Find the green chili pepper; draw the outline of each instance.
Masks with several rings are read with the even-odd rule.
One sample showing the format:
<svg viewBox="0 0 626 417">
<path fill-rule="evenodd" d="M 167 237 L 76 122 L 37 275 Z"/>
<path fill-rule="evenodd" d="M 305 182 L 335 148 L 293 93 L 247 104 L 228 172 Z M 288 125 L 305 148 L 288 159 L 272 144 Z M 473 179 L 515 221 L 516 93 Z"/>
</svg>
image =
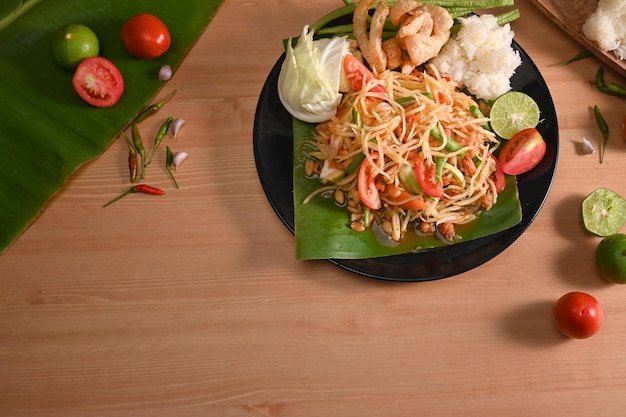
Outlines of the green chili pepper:
<svg viewBox="0 0 626 417">
<path fill-rule="evenodd" d="M 606 94 L 618 96 L 622 97 L 626 97 L 626 87 L 620 85 L 616 83 L 612 82 L 606 85 L 604 79 L 604 67 L 599 67 L 596 73 L 596 79 L 595 77 L 596 86 L 598 90 Z"/>
<path fill-rule="evenodd" d="M 165 105 L 175 94 L 177 90 L 174 90 L 172 93 L 162 100 L 158 102 L 149 105 L 144 108 L 134 119 L 133 123 L 138 123 L 144 120 L 153 115 Z"/>
<path fill-rule="evenodd" d="M 604 81 L 604 71 L 603 67 L 599 67 L 596 73 L 595 81 L 596 85 L 597 88 L 602 92 L 608 94 L 608 89 L 605 84 Z"/>
<path fill-rule="evenodd" d="M 173 183 L 178 190 L 179 186 L 175 178 L 171 169 L 173 161 L 173 153 L 169 147 L 170 146 L 166 146 L 166 169 Z"/>
<path fill-rule="evenodd" d="M 615 83 L 616 82 L 611 82 L 607 87 L 610 93 L 610 94 L 622 97 L 626 97 L 626 87 L 624 87 Z"/>
<path fill-rule="evenodd" d="M 131 130 L 133 142 L 135 148 L 139 155 L 140 163 L 140 172 L 139 179 L 143 179 L 145 172 L 145 149 L 144 149 L 141 137 L 137 123 L 133 123 Z"/>
<path fill-rule="evenodd" d="M 157 133 L 152 150 L 150 154 L 145 163 L 146 167 L 150 164 L 156 152 L 158 147 L 165 136 L 169 127 L 173 120 L 173 117 L 169 117 L 161 126 Z"/>
<path fill-rule="evenodd" d="M 139 170 L 139 161 L 137 153 L 133 145 L 128 137 L 123 130 L 121 134 L 128 147 L 129 151 L 128 159 L 129 175 L 130 184 L 136 182 Z"/>
<path fill-rule="evenodd" d="M 583 50 L 585 51 L 580 52 L 573 57 L 565 61 L 556 64 L 553 66 L 564 66 L 576 61 L 584 59 L 593 56 L 593 54 L 587 50 Z"/>
<path fill-rule="evenodd" d="M 601 153 L 600 162 L 601 163 L 603 162 L 604 156 L 609 136 L 609 129 L 607 124 L 600 111 L 599 107 L 596 105 L 594 105 L 594 112 L 596 121 L 599 128 L 603 137 L 603 144 Z"/>
</svg>

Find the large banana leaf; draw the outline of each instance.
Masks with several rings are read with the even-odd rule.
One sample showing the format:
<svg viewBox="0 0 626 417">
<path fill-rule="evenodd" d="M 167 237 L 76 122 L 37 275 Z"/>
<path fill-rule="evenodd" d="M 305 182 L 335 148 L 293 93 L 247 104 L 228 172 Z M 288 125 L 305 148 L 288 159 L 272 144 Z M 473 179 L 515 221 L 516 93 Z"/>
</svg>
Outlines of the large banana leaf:
<svg viewBox="0 0 626 417">
<path fill-rule="evenodd" d="M 59 190 L 70 175 L 82 164 L 100 156 L 119 132 L 127 126 L 135 114 L 151 101 L 165 83 L 157 81 L 158 68 L 167 63 L 175 70 L 214 16 L 222 0 L 25 0 L 1 0 L 0 5 L 0 173 L 0 254 L 29 226 L 52 196 Z M 81 100 L 72 87 L 72 74 L 56 65 L 51 54 L 51 36 L 60 27 L 68 23 L 82 23 L 92 28 L 100 39 L 100 55 L 114 62 L 124 76 L 126 88 L 123 97 L 115 106 L 104 110 L 92 107 Z M 139 12 L 150 12 L 160 17 L 168 27 L 172 36 L 172 44 L 169 52 L 154 60 L 141 60 L 133 57 L 124 50 L 119 37 L 120 28 L 127 19 Z"/>
<path fill-rule="evenodd" d="M 297 259 L 360 259 L 403 254 L 427 248 L 440 247 L 449 244 L 432 235 L 428 236 L 407 233 L 399 244 L 389 241 L 385 235 L 377 233 L 370 228 L 363 232 L 354 232 L 350 227 L 350 221 L 347 209 L 336 204 L 333 198 L 316 197 L 306 204 L 301 204 L 306 197 L 321 186 L 319 180 L 307 178 L 304 172 L 304 163 L 307 158 L 304 143 L 313 139 L 314 125 L 294 119 L 293 131 L 294 135 L 294 216 Z M 461 243 L 502 231 L 514 226 L 522 220 L 522 214 L 516 180 L 514 176 L 507 176 L 506 188 L 499 194 L 497 202 L 490 211 L 482 213 L 479 218 L 468 224 L 456 228 L 457 235 L 462 237 Z"/>
</svg>

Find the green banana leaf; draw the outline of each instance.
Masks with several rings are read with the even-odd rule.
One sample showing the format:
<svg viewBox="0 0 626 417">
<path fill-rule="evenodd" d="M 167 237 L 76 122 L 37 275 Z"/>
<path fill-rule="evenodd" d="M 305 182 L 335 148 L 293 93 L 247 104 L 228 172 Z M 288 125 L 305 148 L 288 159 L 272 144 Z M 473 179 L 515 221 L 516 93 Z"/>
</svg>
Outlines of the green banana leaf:
<svg viewBox="0 0 626 417">
<path fill-rule="evenodd" d="M 315 125 L 293 119 L 294 147 L 294 224 L 296 244 L 296 256 L 298 260 L 311 259 L 351 259 L 370 258 L 408 253 L 423 249 L 450 245 L 435 236 L 423 236 L 408 232 L 399 243 L 387 240 L 387 236 L 370 228 L 363 232 L 354 232 L 350 227 L 349 213 L 345 208 L 337 205 L 332 197 L 315 196 L 307 205 L 302 203 L 305 198 L 321 186 L 319 180 L 307 178 L 304 171 L 304 164 L 307 158 L 305 142 L 313 139 Z M 463 242 L 493 234 L 514 226 L 522 220 L 522 213 L 515 176 L 507 176 L 506 188 L 499 194 L 497 202 L 489 212 L 484 212 L 475 220 L 467 225 L 457 226 L 456 232 Z"/>
<path fill-rule="evenodd" d="M 157 79 L 160 66 L 167 64 L 175 71 L 217 12 L 221 0 L 187 0 L 183 1 L 161 0 L 1 0 L 0 5 L 0 155 L 0 253 L 4 252 L 34 220 L 49 200 L 79 166 L 100 156 L 137 113 L 151 101 L 165 84 Z M 100 55 L 115 63 L 123 75 L 125 82 L 125 91 L 120 101 L 113 107 L 104 109 L 89 106 L 75 92 L 72 86 L 72 73 L 63 69 L 54 62 L 51 51 L 51 36 L 58 28 L 69 23 L 79 23 L 87 25 L 98 35 L 100 43 Z M 164 55 L 154 60 L 142 60 L 133 57 L 124 50 L 119 37 L 120 28 L 126 20 L 139 12 L 148 12 L 159 16 L 169 29 L 172 37 L 172 45 Z"/>
</svg>

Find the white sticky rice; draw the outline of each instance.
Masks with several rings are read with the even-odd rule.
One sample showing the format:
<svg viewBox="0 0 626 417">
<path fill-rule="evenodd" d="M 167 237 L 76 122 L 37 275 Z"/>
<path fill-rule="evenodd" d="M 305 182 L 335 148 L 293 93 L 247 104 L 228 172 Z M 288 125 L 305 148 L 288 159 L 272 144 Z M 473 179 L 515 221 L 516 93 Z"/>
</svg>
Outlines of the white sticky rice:
<svg viewBox="0 0 626 417">
<path fill-rule="evenodd" d="M 599 0 L 596 11 L 588 18 L 582 27 L 583 32 L 588 39 L 595 42 L 602 50 L 609 51 L 613 51 L 618 58 L 622 60 L 626 59 L 626 0 Z"/>
<path fill-rule="evenodd" d="M 511 90 L 510 79 L 521 62 L 520 54 L 511 47 L 514 34 L 509 24 L 499 26 L 495 16 L 487 14 L 480 16 L 474 15 L 461 19 L 462 27 L 456 36 L 450 39 L 443 48 L 439 55 L 433 59 L 433 63 L 441 73 L 445 74 L 455 81 L 464 84 L 470 92 L 478 98 L 492 100 Z"/>
</svg>

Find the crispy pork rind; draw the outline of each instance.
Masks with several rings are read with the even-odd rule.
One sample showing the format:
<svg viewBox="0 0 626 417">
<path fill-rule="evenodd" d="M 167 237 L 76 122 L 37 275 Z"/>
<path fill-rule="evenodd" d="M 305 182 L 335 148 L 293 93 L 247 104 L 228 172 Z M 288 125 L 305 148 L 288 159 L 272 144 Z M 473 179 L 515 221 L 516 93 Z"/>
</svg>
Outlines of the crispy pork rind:
<svg viewBox="0 0 626 417">
<path fill-rule="evenodd" d="M 436 56 L 450 37 L 450 30 L 453 24 L 453 19 L 445 8 L 428 4 L 424 5 L 414 0 L 399 0 L 389 9 L 383 0 L 377 6 L 373 16 L 371 25 L 368 34 L 367 21 L 369 8 L 374 0 L 360 0 L 353 15 L 354 35 L 365 59 L 375 73 L 380 73 L 386 69 L 395 69 L 400 68 L 402 72 L 408 73 Z M 382 37 L 385 19 L 387 15 L 398 30 L 394 38 L 383 41 Z"/>
</svg>

